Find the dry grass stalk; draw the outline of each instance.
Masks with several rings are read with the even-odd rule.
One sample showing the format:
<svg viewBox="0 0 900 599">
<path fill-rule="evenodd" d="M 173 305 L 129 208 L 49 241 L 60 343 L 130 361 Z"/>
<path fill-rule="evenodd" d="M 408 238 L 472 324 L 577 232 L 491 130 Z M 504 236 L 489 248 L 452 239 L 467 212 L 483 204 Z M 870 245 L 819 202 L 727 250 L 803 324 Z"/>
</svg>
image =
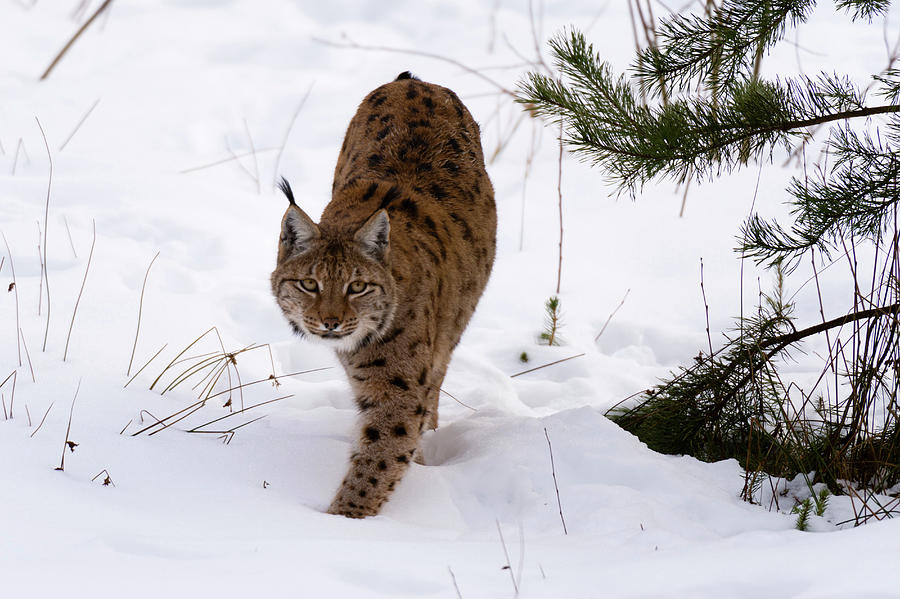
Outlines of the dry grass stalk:
<svg viewBox="0 0 900 599">
<path fill-rule="evenodd" d="M 8 416 L 7 416 L 4 402 L 4 419 L 13 418 L 14 403 L 17 375 L 17 370 L 13 370 L 0 384 L 0 389 L 2 389 L 5 384 L 11 380 L 12 380 L 11 389 L 11 399 L 10 403 Z"/>
<path fill-rule="evenodd" d="M 256 183 L 258 194 L 261 194 L 261 185 L 259 164 L 250 129 L 245 117 L 243 121 L 245 131 L 249 144 L 254 166 L 253 177 Z"/>
<path fill-rule="evenodd" d="M 41 316 L 44 293 L 44 289 L 43 287 L 45 271 L 44 272 L 45 265 L 42 254 L 42 233 L 40 221 L 36 219 L 36 224 L 38 236 L 37 251 L 37 255 L 40 267 L 38 303 L 37 312 L 38 316 Z"/>
<path fill-rule="evenodd" d="M 92 229 L 93 231 L 92 242 L 81 287 L 77 296 L 70 325 L 67 336 L 64 352 L 63 361 L 66 361 L 70 339 L 77 311 L 87 278 L 91 262 L 96 240 L 96 228 L 95 223 L 92 219 Z"/>
<path fill-rule="evenodd" d="M 564 146 L 563 145 L 563 124 L 560 120 L 559 144 L 558 165 L 558 183 L 557 187 L 558 195 L 559 231 L 558 271 L 557 276 L 556 294 L 559 295 L 561 286 L 561 275 L 563 259 L 563 195 L 561 190 L 562 180 L 562 162 Z"/>
<path fill-rule="evenodd" d="M 300 112 L 304 106 L 313 88 L 315 81 L 310 84 L 307 90 L 301 99 L 292 116 L 284 135 L 276 156 L 274 166 L 273 187 L 277 185 L 279 172 L 280 161 L 287 142 L 296 120 Z"/>
<path fill-rule="evenodd" d="M 145 289 L 150 270 L 153 264 L 159 255 L 158 251 L 154 256 L 147 268 L 143 282 L 141 292 L 139 303 L 139 310 L 135 336 L 131 356 L 126 374 L 126 376 L 130 376 L 130 373 L 138 341 L 142 316 L 142 311 Z"/>
<path fill-rule="evenodd" d="M 702 257 L 700 260 L 700 286 L 704 305 L 706 324 L 706 331 L 708 342 L 709 356 L 712 357 L 714 352 L 712 346 L 709 319 L 709 308 L 705 292 L 704 275 L 704 267 Z"/>
<path fill-rule="evenodd" d="M 582 353 L 545 364 L 523 371 L 510 375 L 510 378 L 514 378 L 519 376 L 554 365 L 586 355 Z"/>
<path fill-rule="evenodd" d="M 448 571 L 450 575 L 454 589 L 458 598 L 459 599 L 463 599 L 459 588 L 457 584 L 456 578 L 450 566 L 448 566 Z"/>
<path fill-rule="evenodd" d="M 79 121 L 73 130 L 59 148 L 60 153 L 61 152 L 78 131 L 99 103 L 100 99 L 99 97 L 91 106 Z"/>
<path fill-rule="evenodd" d="M 16 331 L 20 330 L 19 306 L 18 297 L 18 292 L 15 273 L 14 264 L 8 242 L 4 233 L 0 232 L 7 250 L 7 254 L 9 259 L 13 281 L 9 287 L 7 292 L 14 292 L 16 317 Z M 17 335 L 17 345 L 18 365 L 22 367 L 21 351 L 21 347 L 18 334 Z"/>
<path fill-rule="evenodd" d="M 630 292 L 630 288 L 629 288 L 618 305 L 611 313 L 606 320 L 600 330 L 598 334 L 595 336 L 594 341 L 596 343 L 605 331 L 608 325 L 617 312 L 621 309 L 625 302 Z"/>
<path fill-rule="evenodd" d="M 206 399 L 202 399 L 162 419 L 158 419 L 153 423 L 139 430 L 130 436 L 137 436 L 154 428 L 160 426 L 160 431 L 175 423 L 192 414 L 204 406 L 207 400 Z M 185 414 L 184 416 L 172 422 L 167 423 L 167 421 Z M 154 431 L 151 435 L 159 431 Z"/>
<path fill-rule="evenodd" d="M 380 46 L 363 45 L 350 40 L 347 36 L 343 36 L 346 41 L 342 43 L 315 37 L 312 38 L 314 42 L 333 47 L 341 48 L 404 54 L 424 57 L 437 60 L 451 64 L 461 69 L 466 72 L 475 76 L 488 83 L 500 93 L 504 94 L 514 99 L 516 98 L 516 93 L 485 75 L 479 70 L 468 66 L 458 61 L 448 57 L 426 51 Z"/>
<path fill-rule="evenodd" d="M 20 137 L 18 140 L 11 170 L 11 175 L 15 176 L 20 153 L 24 156 L 28 164 L 30 164 L 30 158 L 25 147 L 23 139 Z"/>
<path fill-rule="evenodd" d="M 520 216 L 519 245 L 519 252 L 523 251 L 524 247 L 525 213 L 526 209 L 527 189 L 528 180 L 531 173 L 533 162 L 537 152 L 538 144 L 538 135 L 542 130 L 541 126 L 536 122 L 532 122 L 531 127 L 531 139 L 528 151 L 526 155 L 524 172 L 522 182 L 522 190 Z"/>
<path fill-rule="evenodd" d="M 553 478 L 560 518 L 565 535 L 567 535 L 567 527 L 565 521 L 561 504 L 559 491 L 556 474 L 552 446 L 546 426 L 543 428 L 548 445 L 550 457 L 552 476 Z"/>
<path fill-rule="evenodd" d="M 47 417 L 55 402 L 51 402 L 44 414 L 39 424 L 35 430 L 30 434 L 30 438 L 33 438 L 43 425 Z"/>
<path fill-rule="evenodd" d="M 153 435 L 186 418 L 204 407 L 207 401 L 213 397 L 229 392 L 229 396 L 224 406 L 229 408 L 232 404 L 231 391 L 239 390 L 241 399 L 241 411 L 244 411 L 242 389 L 245 385 L 230 386 L 225 391 L 212 395 L 223 374 L 233 368 L 240 384 L 240 377 L 237 365 L 237 355 L 269 346 L 252 344 L 234 352 L 213 352 L 182 358 L 187 351 L 210 333 L 215 332 L 221 345 L 222 341 L 216 327 L 211 327 L 193 341 L 173 358 L 151 384 L 150 389 L 154 389 L 169 372 L 178 364 L 187 363 L 186 367 L 174 373 L 174 378 L 162 389 L 161 394 L 173 390 L 193 377 L 201 376 L 199 381 L 193 385 L 192 390 L 202 387 L 196 402 L 133 433 L 136 436 L 155 428 L 149 435 Z M 268 380 L 273 380 L 278 383 L 273 374 Z M 253 381 L 254 384 L 263 381 Z"/>
<path fill-rule="evenodd" d="M 210 392 L 215 388 L 208 383 L 212 379 L 210 371 L 202 379 L 206 383 L 197 401 L 161 419 L 150 414 L 154 422 L 132 434 L 133 437 L 145 433 L 151 436 L 189 417 L 204 407 L 209 400 L 227 393 L 264 382 L 272 382 L 276 387 L 281 385 L 277 379 L 324 370 L 331 367 L 306 370 L 277 376 L 273 375 L 215 393 Z M 170 390 L 176 387 L 192 376 L 199 374 L 204 369 L 209 369 L 213 372 L 218 372 L 214 369 L 210 369 L 211 364 L 210 359 L 221 361 L 226 360 L 230 363 L 230 357 L 223 358 L 219 353 L 215 353 L 178 360 L 181 354 L 167 366 L 166 370 L 171 369 L 175 364 L 182 363 L 201 357 L 206 358 L 178 373 L 175 379 L 165 389 Z M 243 413 L 255 408 L 279 401 L 294 396 L 291 394 L 244 407 L 238 410 L 195 427 L 187 431 L 194 433 L 215 433 L 224 435 L 241 427 L 234 427 L 225 431 L 205 431 L 200 429 L 235 415 Z M 264 347 L 263 345 L 245 347 L 242 351 L 250 351 Z M 192 345 L 212 330 L 210 329 L 190 345 Z M 230 407 L 230 399 L 222 407 Z M 241 352 L 235 352 L 228 355 L 233 357 Z M 154 384 L 164 375 L 164 371 Z M 222 375 L 219 369 L 218 377 Z M 214 356 L 212 359 L 206 356 Z M 188 376 L 182 376 L 189 372 Z M 195 384 L 194 389 L 199 385 Z"/>
<path fill-rule="evenodd" d="M 172 366 L 178 362 L 179 358 L 187 352 L 192 347 L 207 335 L 216 329 L 216 327 L 212 327 L 199 336 L 173 358 L 170 362 L 160 374 L 153 382 L 150 387 L 152 391 L 162 377 Z M 210 353 L 205 355 L 211 355 Z"/>
<path fill-rule="evenodd" d="M 93 482 L 97 480 L 100 476 L 106 474 L 102 482 L 102 486 L 111 486 L 115 487 L 115 486 L 108 471 L 104 469 L 94 477 L 90 480 Z"/>
<path fill-rule="evenodd" d="M 240 372 L 237 366 L 237 357 L 245 353 L 266 348 L 271 360 L 271 349 L 268 344 L 252 344 L 235 351 L 226 351 L 217 327 L 212 327 L 194 340 L 173 359 L 156 378 L 149 388 L 154 389 L 167 374 L 172 373 L 173 377 L 160 393 L 165 394 L 191 379 L 198 377 L 192 387 L 193 392 L 199 390 L 198 399 L 206 400 L 228 393 L 228 397 L 223 407 L 231 407 L 233 403 L 233 391 L 238 391 L 241 409 L 244 408 L 243 387 L 265 381 L 272 381 L 277 385 L 278 381 L 274 373 L 267 378 L 244 385 L 241 380 Z M 187 351 L 211 332 L 215 332 L 222 351 L 218 352 L 210 352 L 182 358 Z M 228 385 L 225 390 L 216 393 L 216 388 L 223 375 L 227 375 Z M 188 364 L 183 368 L 175 372 L 174 367 L 179 364 Z M 232 383 L 232 370 L 237 380 L 237 386 Z"/>
<path fill-rule="evenodd" d="M 69 435 L 70 437 L 71 426 L 75 403 L 81 384 L 81 379 L 79 379 L 70 409 L 70 412 L 67 427 L 65 440 L 61 456 L 60 466 L 54 469 L 58 471 L 64 471 L 64 461 L 66 449 L 68 449 L 73 452 L 77 445 L 78 444 L 70 440 Z"/>
<path fill-rule="evenodd" d="M 46 351 L 47 340 L 49 329 L 51 306 L 51 300 L 48 273 L 49 266 L 47 260 L 48 219 L 49 213 L 50 194 L 52 185 L 53 165 L 52 158 L 44 131 L 39 119 L 35 116 L 36 121 L 40 130 L 47 154 L 49 165 L 49 172 L 45 208 L 43 234 L 43 278 L 47 299 L 47 308 L 46 321 L 42 351 Z"/>
<path fill-rule="evenodd" d="M 179 171 L 179 175 L 202 170 L 237 160 L 238 161 L 243 157 L 251 155 L 253 152 L 235 153 L 229 149 L 230 156 L 226 158 L 209 163 L 194 167 L 192 167 Z M 270 147 L 257 149 L 254 151 L 258 154 L 268 152 L 277 151 L 279 148 Z"/>
<path fill-rule="evenodd" d="M 249 411 L 252 409 L 280 401 L 294 396 L 294 394 L 290 394 L 258 403 L 247 407 L 235 412 L 230 413 L 190 429 L 187 432 L 193 433 L 198 432 L 208 432 L 200 430 L 210 425 L 232 417 Z"/>
<path fill-rule="evenodd" d="M 252 171 L 240 160 L 238 155 L 231 146 L 226 135 L 225 142 L 226 148 L 232 158 L 246 175 L 258 185 L 259 181 L 258 175 Z M 251 150 L 241 155 L 244 156 L 251 156 L 255 163 L 256 161 L 256 151 L 251 145 Z"/>
<path fill-rule="evenodd" d="M 167 343 L 166 343 L 127 381 L 123 387 L 126 388 L 158 355 L 167 347 Z"/>
<path fill-rule="evenodd" d="M 253 381 L 244 384 L 239 387 L 234 387 L 220 391 L 209 396 L 208 399 L 212 399 L 223 394 L 237 390 L 240 388 L 244 388 L 265 382 L 270 382 L 277 387 L 281 384 L 278 379 L 327 370 L 333 367 L 319 367 L 321 368 L 310 369 L 276 376 L 272 375 L 266 378 Z"/>
<path fill-rule="evenodd" d="M 505 543 L 500 525 L 499 520 L 495 520 L 501 544 L 506 561 L 506 565 L 501 568 L 509 572 L 515 595 L 517 598 L 519 594 L 519 589 L 515 574 L 512 569 L 507 547 Z"/>
<path fill-rule="evenodd" d="M 264 415 L 227 430 L 213 431 L 186 431 L 203 434 L 219 434 L 222 441 L 226 445 L 230 443 L 236 433 L 237 430 L 262 419 L 266 417 L 266 415 Z"/>
<path fill-rule="evenodd" d="M 66 230 L 71 249 L 72 249 L 74 258 L 78 258 L 75 248 L 68 221 L 64 215 L 64 223 Z"/>
<path fill-rule="evenodd" d="M 447 391 L 441 388 L 439 391 L 445 394 L 458 403 L 464 407 L 477 413 L 478 409 L 468 405 L 463 402 Z"/>
<path fill-rule="evenodd" d="M 21 344 L 25 351 L 30 373 L 32 377 L 33 382 L 36 382 L 35 376 L 32 363 L 28 349 L 25 341 L 24 334 L 20 328 L 18 332 L 21 339 Z"/>
<path fill-rule="evenodd" d="M 232 366 L 236 366 L 236 356 L 263 347 L 258 345 L 250 345 L 233 352 L 215 352 L 210 357 L 204 358 L 189 366 L 178 374 L 160 393 L 163 394 L 174 389 L 190 378 L 206 371 L 205 375 L 191 388 L 193 390 L 205 383 L 200 395 L 209 395 L 212 389 L 226 370 Z M 240 390 L 240 384 L 235 388 Z"/>
</svg>

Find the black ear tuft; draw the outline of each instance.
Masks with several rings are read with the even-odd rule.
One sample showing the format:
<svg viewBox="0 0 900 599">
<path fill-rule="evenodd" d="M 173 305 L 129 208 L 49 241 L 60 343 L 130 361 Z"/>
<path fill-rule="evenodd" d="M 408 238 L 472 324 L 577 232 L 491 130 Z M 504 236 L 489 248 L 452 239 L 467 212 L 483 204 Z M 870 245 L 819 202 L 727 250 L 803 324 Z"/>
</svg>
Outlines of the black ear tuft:
<svg viewBox="0 0 900 599">
<path fill-rule="evenodd" d="M 278 183 L 278 188 L 282 191 L 289 201 L 290 205 L 296 206 L 296 204 L 292 190 L 286 178 L 282 176 L 280 181 Z"/>
<path fill-rule="evenodd" d="M 407 79 L 420 80 L 419 78 L 414 75 L 409 71 L 405 71 L 401 73 L 396 77 L 396 80 L 403 80 Z"/>
</svg>

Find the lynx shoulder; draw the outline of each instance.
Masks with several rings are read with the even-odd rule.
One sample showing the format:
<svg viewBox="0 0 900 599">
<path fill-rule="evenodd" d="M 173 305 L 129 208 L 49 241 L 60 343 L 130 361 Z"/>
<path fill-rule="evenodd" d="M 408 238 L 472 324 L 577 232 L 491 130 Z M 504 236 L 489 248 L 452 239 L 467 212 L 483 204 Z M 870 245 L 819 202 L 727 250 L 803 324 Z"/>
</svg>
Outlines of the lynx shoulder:
<svg viewBox="0 0 900 599">
<path fill-rule="evenodd" d="M 331 200 L 317 224 L 301 210 L 285 180 L 281 187 L 291 202 L 283 218 L 276 268 L 271 277 L 273 294 L 290 324 L 299 335 L 334 347 L 349 379 L 360 413 L 359 435 L 348 471 L 328 511 L 355 518 L 377 514 L 415 456 L 423 430 L 437 427 L 438 396 L 453 349 L 458 343 L 489 278 L 495 254 L 496 215 L 492 186 L 485 170 L 478 125 L 454 92 L 403 73 L 394 81 L 377 88 L 363 100 L 349 125 L 336 166 Z"/>
</svg>

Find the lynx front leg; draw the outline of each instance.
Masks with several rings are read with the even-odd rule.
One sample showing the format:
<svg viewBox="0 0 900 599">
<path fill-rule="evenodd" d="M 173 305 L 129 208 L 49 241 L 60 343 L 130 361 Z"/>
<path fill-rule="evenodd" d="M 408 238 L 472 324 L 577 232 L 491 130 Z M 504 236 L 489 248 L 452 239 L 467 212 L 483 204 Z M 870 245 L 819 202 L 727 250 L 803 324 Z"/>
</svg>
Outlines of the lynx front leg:
<svg viewBox="0 0 900 599">
<path fill-rule="evenodd" d="M 327 512 L 355 518 L 361 518 L 377 514 L 407 470 L 417 448 L 420 437 L 420 426 L 425 416 L 425 407 L 413 392 L 405 392 L 384 397 L 379 401 L 358 400 L 362 410 L 362 426 L 357 448 L 352 457 L 349 470 Z"/>
</svg>

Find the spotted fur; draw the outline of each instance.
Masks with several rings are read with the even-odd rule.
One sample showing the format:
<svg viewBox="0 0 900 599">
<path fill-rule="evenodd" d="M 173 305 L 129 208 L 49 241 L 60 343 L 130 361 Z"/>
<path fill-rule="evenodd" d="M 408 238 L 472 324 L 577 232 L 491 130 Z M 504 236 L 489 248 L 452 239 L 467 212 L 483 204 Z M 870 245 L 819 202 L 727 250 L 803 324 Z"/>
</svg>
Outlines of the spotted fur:
<svg viewBox="0 0 900 599">
<path fill-rule="evenodd" d="M 349 125 L 335 170 L 332 198 L 317 225 L 293 201 L 284 214 L 277 266 L 271 278 L 274 295 L 291 325 L 307 337 L 332 344 L 347 374 L 360 412 L 360 432 L 347 474 L 328 511 L 355 518 L 377 514 L 416 454 L 422 432 L 438 425 L 438 395 L 452 352 L 469 321 L 489 277 L 495 253 L 496 214 L 491 183 L 486 174 L 478 126 L 457 96 L 449 89 L 421 81 L 405 71 L 394 81 L 373 90 L 363 101 Z M 293 200 L 289 185 L 284 185 L 286 195 Z M 365 293 L 352 293 L 364 283 Z"/>
</svg>

